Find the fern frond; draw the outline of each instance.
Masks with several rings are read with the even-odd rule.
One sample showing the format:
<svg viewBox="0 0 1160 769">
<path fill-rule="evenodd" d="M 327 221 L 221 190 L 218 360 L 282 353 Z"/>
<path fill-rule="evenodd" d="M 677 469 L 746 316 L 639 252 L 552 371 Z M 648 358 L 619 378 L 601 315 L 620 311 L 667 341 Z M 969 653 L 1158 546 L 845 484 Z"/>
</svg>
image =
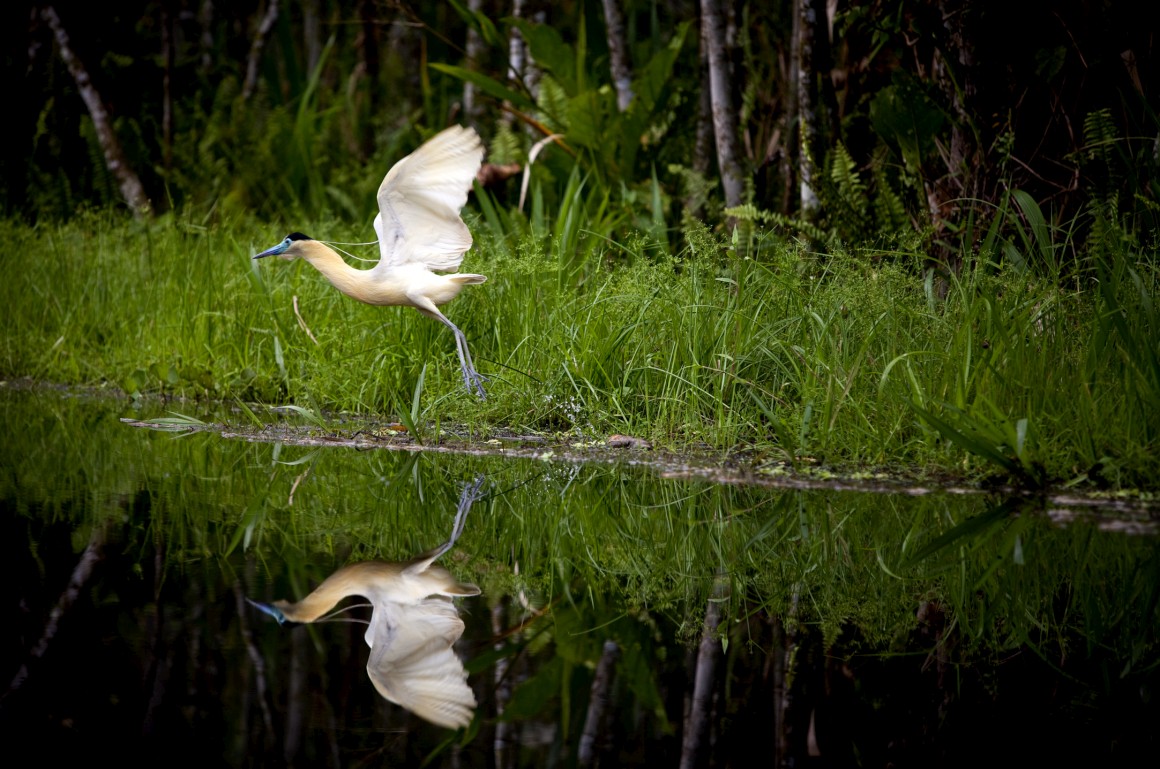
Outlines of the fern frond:
<svg viewBox="0 0 1160 769">
<path fill-rule="evenodd" d="M 1089 113 L 1085 118 L 1083 127 L 1084 143 L 1084 151 L 1088 160 L 1098 160 L 1105 164 L 1110 163 L 1112 146 L 1120 139 L 1109 109 L 1104 108 Z"/>
<path fill-rule="evenodd" d="M 780 213 L 757 209 L 753 204 L 744 204 L 736 207 L 726 208 L 723 213 L 740 221 L 777 225 L 783 228 L 798 232 L 818 242 L 830 244 L 836 241 L 834 233 L 828 232 L 813 224 L 804 220 L 790 217 Z"/>
<path fill-rule="evenodd" d="M 875 194 L 874 201 L 874 211 L 877 221 L 877 231 L 882 234 L 894 234 L 901 231 L 910 229 L 909 217 L 901 197 L 893 188 L 883 169 L 879 166 L 874 169 Z"/>
<path fill-rule="evenodd" d="M 562 116 L 567 114 L 568 96 L 562 86 L 548 73 L 544 73 L 541 78 L 536 101 L 543 113 L 541 117 L 549 128 L 554 132 L 567 132 L 567 126 L 560 125 L 552 116 Z"/>
<path fill-rule="evenodd" d="M 505 164 L 517 162 L 522 163 L 526 154 L 521 145 L 520 138 L 505 121 L 498 120 L 489 147 L 487 157 L 490 163 Z"/>
<path fill-rule="evenodd" d="M 831 181 L 836 189 L 838 195 L 847 208 L 860 215 L 864 215 L 868 207 L 868 198 L 866 186 L 857 170 L 857 165 L 842 142 L 838 142 L 829 155 L 830 164 L 829 175 Z"/>
</svg>

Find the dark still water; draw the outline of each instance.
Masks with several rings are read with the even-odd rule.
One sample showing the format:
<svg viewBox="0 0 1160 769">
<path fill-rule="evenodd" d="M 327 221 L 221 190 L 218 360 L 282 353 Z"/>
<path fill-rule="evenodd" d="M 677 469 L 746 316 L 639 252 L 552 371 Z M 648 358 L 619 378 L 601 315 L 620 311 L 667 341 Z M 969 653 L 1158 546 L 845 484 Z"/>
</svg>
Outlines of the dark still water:
<svg viewBox="0 0 1160 769">
<path fill-rule="evenodd" d="M 119 420 L 166 416 L 163 408 L 0 387 L 0 563 L 2 586 L 0 737 L 41 763 L 114 761 L 120 765 L 303 766 L 957 766 L 1094 762 L 1155 766 L 1160 718 L 1157 636 L 1160 554 L 1151 522 L 979 495 L 920 495 L 783 490 L 665 479 L 635 468 L 341 448 L 307 448 L 136 428 Z M 329 622 L 312 622 L 347 592 L 371 598 Z M 481 478 L 477 499 L 463 490 Z"/>
</svg>

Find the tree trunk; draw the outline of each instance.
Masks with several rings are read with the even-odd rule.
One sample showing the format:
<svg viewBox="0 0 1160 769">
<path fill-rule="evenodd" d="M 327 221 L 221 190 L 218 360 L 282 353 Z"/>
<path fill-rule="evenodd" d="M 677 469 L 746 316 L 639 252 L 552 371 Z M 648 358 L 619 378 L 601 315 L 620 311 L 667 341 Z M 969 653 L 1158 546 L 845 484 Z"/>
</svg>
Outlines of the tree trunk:
<svg viewBox="0 0 1160 769">
<path fill-rule="evenodd" d="M 816 190 L 817 185 L 815 158 L 818 120 L 814 95 L 815 68 L 814 55 L 814 35 L 818 17 L 817 10 L 818 0 L 794 0 L 794 14 L 793 35 L 791 49 L 795 74 L 794 91 L 796 107 L 799 191 L 799 213 L 807 222 L 815 217 L 820 205 Z"/>
<path fill-rule="evenodd" d="M 700 89 L 695 138 L 691 168 L 702 180 L 709 177 L 714 149 L 713 124 L 707 53 L 706 46 L 700 45 L 699 50 Z M 688 190 L 683 205 L 688 215 L 698 219 L 701 215 L 704 202 L 703 186 L 698 181 L 696 190 Z"/>
<path fill-rule="evenodd" d="M 632 71 L 625 32 L 623 11 L 620 6 L 620 0 L 603 0 L 603 5 L 606 24 L 607 42 L 609 48 L 611 73 L 617 96 L 618 110 L 623 113 L 627 108 L 633 98 L 632 85 Z"/>
<path fill-rule="evenodd" d="M 741 205 L 743 196 L 743 178 L 739 158 L 738 135 L 738 121 L 732 97 L 726 36 L 726 26 L 721 0 L 701 0 L 701 30 L 702 44 L 708 52 L 710 91 L 718 164 L 726 206 L 733 207 Z"/>
<path fill-rule="evenodd" d="M 382 101 L 380 82 L 380 50 L 378 44 L 378 16 L 379 12 L 373 0 L 365 0 L 360 5 L 360 14 L 362 33 L 360 38 L 362 63 L 365 69 L 369 99 L 368 106 L 372 115 L 377 115 Z"/>
<path fill-rule="evenodd" d="M 146 217 L 151 211 L 151 205 L 139 178 L 129 165 L 114 130 L 109 114 L 86 69 L 72 49 L 70 40 L 54 7 L 50 4 L 42 9 L 42 17 L 53 31 L 61 56 L 74 79 L 93 121 L 96 134 L 102 149 L 107 167 L 117 181 L 123 198 L 136 218 Z"/>
<path fill-rule="evenodd" d="M 172 75 L 175 60 L 173 31 L 173 18 L 167 5 L 163 4 L 161 12 L 161 38 L 163 70 L 162 119 L 163 149 L 163 168 L 167 182 L 170 175 L 172 163 L 173 121 Z"/>
<path fill-rule="evenodd" d="M 974 122 L 971 111 L 975 95 L 974 52 L 966 24 L 967 3 L 963 0 L 939 0 L 938 6 L 942 17 L 945 36 L 935 54 L 932 68 L 935 80 L 952 110 L 951 140 L 944 153 L 945 173 L 927 184 L 927 198 L 936 239 L 946 230 L 946 222 L 960 219 L 958 200 L 981 198 L 978 170 L 982 164 L 971 127 Z M 956 268 L 959 257 L 957 249 L 939 248 L 936 254 L 937 260 Z"/>
<path fill-rule="evenodd" d="M 476 89 L 474 83 L 465 80 L 463 95 L 463 111 L 466 122 L 472 126 L 478 128 L 482 114 L 480 104 L 476 98 Z M 478 67 L 478 60 L 483 49 L 482 40 L 478 31 L 473 27 L 468 27 L 465 45 L 465 66 L 470 70 L 475 71 Z M 482 9 L 482 0 L 468 0 L 468 9 L 473 13 L 479 13 Z"/>
<path fill-rule="evenodd" d="M 367 113 L 372 116 L 379 115 L 383 101 L 380 82 L 381 62 L 380 58 L 378 16 L 379 11 L 372 0 L 364 0 L 359 5 L 361 29 L 357 42 L 360 53 L 360 61 L 366 81 L 365 88 L 367 99 Z M 378 123 L 374 120 L 360 121 L 363 126 L 362 134 L 359 138 L 362 157 L 368 158 L 373 154 L 375 145 L 375 129 Z"/>
<path fill-rule="evenodd" d="M 323 47 L 321 27 L 320 0 L 302 0 L 302 29 L 306 54 L 307 72 L 312 74 L 317 67 L 321 58 Z"/>
<path fill-rule="evenodd" d="M 266 41 L 279 14 L 279 0 L 268 0 L 266 11 L 253 38 L 247 60 L 246 72 L 242 92 L 242 99 L 247 102 L 256 90 L 262 54 Z"/>
<path fill-rule="evenodd" d="M 202 0 L 197 16 L 200 32 L 199 47 L 200 45 L 199 67 L 203 75 L 209 75 L 213 68 L 213 58 L 214 42 L 212 25 L 214 13 L 213 0 Z"/>
</svg>

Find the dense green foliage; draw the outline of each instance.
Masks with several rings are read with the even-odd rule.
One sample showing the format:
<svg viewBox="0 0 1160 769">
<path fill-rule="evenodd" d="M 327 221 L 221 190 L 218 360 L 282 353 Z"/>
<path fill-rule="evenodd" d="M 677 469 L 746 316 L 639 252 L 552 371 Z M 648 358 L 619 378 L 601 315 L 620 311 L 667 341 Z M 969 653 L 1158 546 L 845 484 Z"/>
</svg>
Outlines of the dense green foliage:
<svg viewBox="0 0 1160 769">
<path fill-rule="evenodd" d="M 724 212 L 711 166 L 697 170 L 700 81 L 693 9 L 626 3 L 635 99 L 618 111 L 599 3 L 564 4 L 537 20 L 503 20 L 498 6 L 473 15 L 457 2 L 403 15 L 410 23 L 384 28 L 385 10 L 334 2 L 312 4 L 327 35 L 311 35 L 297 11 L 279 14 L 248 93 L 245 65 L 259 15 L 254 7 L 203 5 L 208 17 L 150 5 L 137 16 L 72 7 L 61 17 L 116 117 L 116 128 L 159 213 L 151 222 L 125 223 L 90 121 L 43 24 L 10 27 L 9 68 L 29 57 L 17 99 L 31 147 L 14 142 L 3 159 L 6 209 L 0 374 L 168 393 L 397 415 L 421 426 L 448 420 L 476 427 L 637 434 L 674 448 L 706 445 L 725 456 L 747 451 L 767 470 L 818 462 L 999 472 L 1031 486 L 1058 481 L 1154 487 L 1160 414 L 1160 336 L 1156 324 L 1157 122 L 1148 102 L 1156 56 L 1125 18 L 1076 1 L 1001 9 L 984 2 L 942 19 L 932 4 L 887 2 L 838 10 L 815 53 L 817 104 L 820 213 L 810 221 L 795 208 L 792 86 L 780 63 L 791 49 L 792 25 L 787 9 L 741 2 L 736 56 L 743 146 L 749 148 L 747 204 Z M 250 264 L 246 257 L 295 229 L 333 242 L 367 239 L 376 185 L 390 164 L 455 114 L 468 81 L 485 106 L 478 119 L 493 162 L 527 162 L 533 144 L 550 131 L 562 135 L 530 164 L 522 209 L 519 177 L 476 189 L 468 214 L 477 243 L 465 266 L 490 278 L 448 307 L 493 382 L 484 404 L 463 397 L 447 330 L 411 312 L 363 307 L 340 296 L 305 265 Z M 509 32 L 519 29 L 539 75 L 535 88 L 505 79 Z M 1012 46 L 1004 12 L 1025 22 L 1039 13 L 1053 24 L 1019 24 L 1026 46 Z M 479 34 L 481 53 L 466 63 L 459 48 L 469 29 Z M 504 122 L 499 103 L 524 122 Z M 1020 49 L 1010 63 L 991 52 Z M 726 213 L 743 226 L 725 230 Z"/>
<path fill-rule="evenodd" d="M 532 145 L 549 131 L 562 133 L 561 144 L 542 153 L 537 174 L 553 211 L 559 204 L 572 163 L 579 163 L 616 206 L 672 228 L 687 211 L 719 221 L 712 144 L 697 139 L 704 120 L 696 4 L 623 1 L 634 98 L 623 113 L 616 108 L 602 8 L 598 2 L 524 3 L 525 19 L 512 19 L 508 3 L 489 0 L 473 15 L 461 1 L 422 6 L 319 0 L 281 8 L 267 37 L 258 35 L 264 5 L 183 1 L 111 8 L 76 3 L 60 9 L 72 45 L 109 110 L 129 163 L 141 175 L 155 209 L 189 208 L 210 214 L 256 213 L 265 218 L 364 217 L 380 176 L 406 146 L 449 122 L 474 122 L 490 141 L 495 162 L 524 161 Z M 1090 0 L 995 2 L 879 0 L 835 6 L 828 17 L 816 0 L 810 114 L 797 115 L 792 3 L 734 2 L 735 33 L 726 42 L 737 106 L 748 203 L 807 231 L 851 242 L 920 234 L 943 257 L 969 215 L 983 216 L 1013 188 L 1026 189 L 1057 225 L 1088 211 L 1113 211 L 1151 242 L 1160 212 L 1156 103 L 1160 59 L 1150 36 L 1160 10 Z M 0 155 L 2 210 L 31 218 L 71 216 L 80 208 L 121 202 L 90 118 L 46 24 L 19 3 L 4 7 L 4 66 L 13 82 L 11 136 Z M 802 119 L 814 127 L 815 189 L 823 204 L 814 221 L 798 220 L 798 125 Z M 510 80 L 509 39 L 518 30 L 527 46 L 520 80 Z M 465 115 L 464 82 L 475 84 L 477 106 Z M 469 31 L 480 40 L 472 62 L 464 59 Z M 650 198 L 649 180 L 658 181 L 662 195 Z"/>
<path fill-rule="evenodd" d="M 0 316 L 7 331 L 0 359 L 3 374 L 74 383 L 115 385 L 130 393 L 159 392 L 414 417 L 422 424 L 449 422 L 594 436 L 626 431 L 678 449 L 707 445 L 724 456 L 752 449 L 761 464 L 815 462 L 999 470 L 1033 485 L 1058 480 L 1154 486 L 1160 416 L 1160 369 L 1154 304 L 1156 265 L 1123 245 L 1064 267 L 1054 261 L 1058 236 L 1021 197 L 1030 228 L 1011 215 L 987 233 L 974 268 L 955 278 L 941 297 L 932 272 L 923 283 L 907 265 L 919 255 L 870 251 L 813 254 L 760 231 L 724 244 L 702 226 L 689 229 L 685 248 L 672 255 L 643 234 L 629 243 L 613 244 L 574 222 L 500 243 L 481 220 L 469 265 L 491 279 L 459 297 L 450 314 L 468 333 L 481 371 L 494 377 L 482 403 L 464 393 L 447 330 L 409 310 L 367 307 L 343 297 L 304 263 L 251 262 L 268 229 L 249 222 L 206 228 L 172 218 L 141 224 L 105 215 L 85 216 L 66 224 L 3 225 L 13 263 Z M 342 239 L 333 221 L 309 228 Z"/>
</svg>

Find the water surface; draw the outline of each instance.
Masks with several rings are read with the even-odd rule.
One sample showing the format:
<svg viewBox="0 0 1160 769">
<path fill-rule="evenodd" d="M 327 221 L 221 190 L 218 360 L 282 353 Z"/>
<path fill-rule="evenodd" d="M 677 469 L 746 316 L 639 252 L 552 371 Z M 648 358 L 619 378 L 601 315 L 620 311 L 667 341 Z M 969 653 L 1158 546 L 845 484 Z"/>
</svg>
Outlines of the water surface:
<svg viewBox="0 0 1160 769">
<path fill-rule="evenodd" d="M 773 489 L 665 478 L 638 467 L 423 453 L 293 446 L 133 428 L 120 419 L 164 416 L 166 408 L 52 392 L 0 390 L 3 603 L 2 658 L 7 682 L 0 710 L 2 735 L 51 762 L 113 756 L 123 763 L 198 763 L 202 765 L 429 766 L 678 765 L 745 766 L 755 752 L 776 764 L 915 766 L 1114 759 L 1129 763 L 1156 756 L 1160 554 L 1149 522 L 1029 500 L 942 493 L 921 495 Z M 480 585 L 481 596 L 457 600 L 467 630 L 456 646 L 479 704 L 471 725 L 458 732 L 438 727 L 383 699 L 369 681 L 362 623 L 280 626 L 244 600 L 300 599 L 337 568 L 359 560 L 404 560 L 448 539 L 463 484 L 482 476 L 484 495 L 471 509 L 459 542 L 439 560 L 460 580 Z M 706 613 L 721 623 L 706 637 Z"/>
</svg>

